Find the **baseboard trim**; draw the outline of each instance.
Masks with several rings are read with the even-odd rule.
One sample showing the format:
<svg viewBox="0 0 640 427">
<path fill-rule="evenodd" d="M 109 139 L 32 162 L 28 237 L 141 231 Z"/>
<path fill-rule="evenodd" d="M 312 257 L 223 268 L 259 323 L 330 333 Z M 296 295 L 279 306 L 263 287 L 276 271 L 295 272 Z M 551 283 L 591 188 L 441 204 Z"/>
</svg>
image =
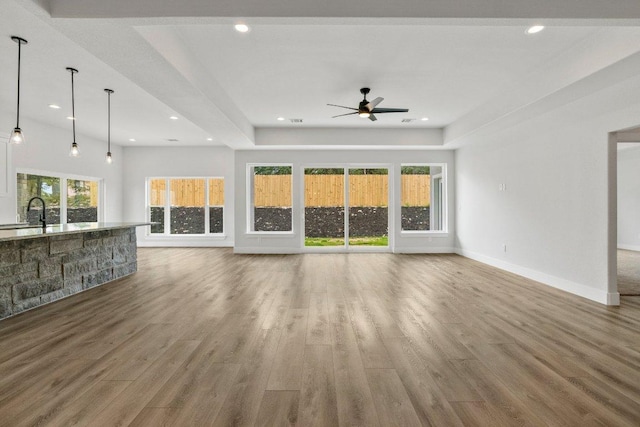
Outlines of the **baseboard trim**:
<svg viewBox="0 0 640 427">
<path fill-rule="evenodd" d="M 460 255 L 483 263 L 524 277 L 554 288 L 606 305 L 611 305 L 615 306 L 620 304 L 620 297 L 619 293 L 610 293 L 605 290 L 600 290 L 532 269 L 524 267 L 501 260 L 480 254 L 475 252 L 457 248 L 455 252 Z"/>
<path fill-rule="evenodd" d="M 302 254 L 301 250 L 298 248 L 290 248 L 282 247 L 284 248 L 272 247 L 233 247 L 234 254 Z"/>
<path fill-rule="evenodd" d="M 202 240 L 201 241 L 197 240 L 155 240 L 147 241 L 138 239 L 137 244 L 138 247 L 233 247 L 233 242 L 228 241 Z"/>
<path fill-rule="evenodd" d="M 617 247 L 619 249 L 635 251 L 640 251 L 640 246 L 638 245 L 632 245 L 622 244 L 618 244 Z"/>
<path fill-rule="evenodd" d="M 443 253 L 455 253 L 455 249 L 452 247 L 396 247 L 393 249 L 393 253 L 402 254 L 429 254 L 434 253 L 438 254 Z"/>
</svg>

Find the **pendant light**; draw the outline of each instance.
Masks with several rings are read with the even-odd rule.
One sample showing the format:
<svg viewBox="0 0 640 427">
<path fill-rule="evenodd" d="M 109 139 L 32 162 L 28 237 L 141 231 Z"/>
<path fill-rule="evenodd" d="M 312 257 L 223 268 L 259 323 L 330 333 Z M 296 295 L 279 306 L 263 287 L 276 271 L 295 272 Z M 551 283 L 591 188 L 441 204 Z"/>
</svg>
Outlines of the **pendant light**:
<svg viewBox="0 0 640 427">
<path fill-rule="evenodd" d="M 71 115 L 73 130 L 73 140 L 70 151 L 69 156 L 74 157 L 80 157 L 80 152 L 78 146 L 76 142 L 76 132 L 75 125 L 76 121 L 75 110 L 75 105 L 74 82 L 74 74 L 78 73 L 78 70 L 70 67 L 65 68 L 71 73 L 71 79 L 72 101 L 72 117 Z"/>
<path fill-rule="evenodd" d="M 10 143 L 17 144 L 22 144 L 25 140 L 24 135 L 19 125 L 20 94 L 20 88 L 21 54 L 21 48 L 22 44 L 28 44 L 27 40 L 17 36 L 11 36 L 11 39 L 18 44 L 18 68 L 17 91 L 17 117 L 16 126 L 11 133 L 10 138 Z"/>
<path fill-rule="evenodd" d="M 110 146 L 110 130 L 111 126 L 110 115 L 111 108 L 110 107 L 110 97 L 113 92 L 114 94 L 114 91 L 110 89 L 104 89 L 108 96 L 108 148 L 106 156 L 106 163 L 111 165 L 112 161 L 112 156 Z"/>
</svg>

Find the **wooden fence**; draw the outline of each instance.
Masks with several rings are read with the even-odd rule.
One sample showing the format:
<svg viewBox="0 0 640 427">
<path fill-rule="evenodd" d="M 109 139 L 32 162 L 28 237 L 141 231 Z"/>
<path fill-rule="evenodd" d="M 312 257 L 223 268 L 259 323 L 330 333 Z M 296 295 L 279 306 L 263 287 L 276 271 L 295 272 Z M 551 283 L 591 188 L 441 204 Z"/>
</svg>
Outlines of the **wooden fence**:
<svg viewBox="0 0 640 427">
<path fill-rule="evenodd" d="M 206 187 L 205 179 L 190 179 L 170 179 L 170 194 L 172 206 L 180 206 L 201 207 L 205 206 L 205 197 Z M 150 206 L 164 206 L 166 194 L 166 179 L 152 179 L 150 183 Z M 224 180 L 221 178 L 213 178 L 209 180 L 209 202 L 210 206 L 224 206 Z"/>
<path fill-rule="evenodd" d="M 344 175 L 305 175 L 305 207 L 331 207 L 344 205 Z M 355 207 L 372 206 L 383 207 L 388 206 L 388 175 L 350 175 L 349 180 L 350 205 Z M 254 206 L 259 207 L 292 207 L 291 192 L 291 175 L 254 175 Z M 170 179 L 171 206 L 204 206 L 204 197 L 206 189 L 204 179 Z M 428 206 L 430 202 L 430 181 L 428 175 L 401 175 L 401 206 Z M 164 206 L 166 192 L 165 179 L 151 179 L 150 198 L 151 206 Z M 209 188 L 210 206 L 220 206 L 224 205 L 224 179 L 210 179 Z"/>
</svg>

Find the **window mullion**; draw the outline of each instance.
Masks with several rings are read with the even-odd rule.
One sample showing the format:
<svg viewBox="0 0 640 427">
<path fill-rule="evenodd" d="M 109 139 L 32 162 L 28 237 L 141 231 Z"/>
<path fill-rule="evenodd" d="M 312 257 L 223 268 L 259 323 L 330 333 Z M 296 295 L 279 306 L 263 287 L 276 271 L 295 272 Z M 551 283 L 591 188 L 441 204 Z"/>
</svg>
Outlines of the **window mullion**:
<svg viewBox="0 0 640 427">
<path fill-rule="evenodd" d="M 164 221 L 164 235 L 170 235 L 170 222 L 171 218 L 170 213 L 171 205 L 170 194 L 171 196 L 170 187 L 170 179 L 166 178 L 165 181 L 165 198 Z"/>
<path fill-rule="evenodd" d="M 205 178 L 205 192 L 204 196 L 205 200 L 204 206 L 205 206 L 204 218 L 205 224 L 204 231 L 205 229 L 205 234 L 210 234 L 210 202 L 209 197 L 210 187 L 209 189 L 210 182 L 210 178 Z"/>
<path fill-rule="evenodd" d="M 68 191 L 68 182 L 66 177 L 61 177 L 60 180 L 60 224 L 67 224 L 67 213 Z"/>
</svg>

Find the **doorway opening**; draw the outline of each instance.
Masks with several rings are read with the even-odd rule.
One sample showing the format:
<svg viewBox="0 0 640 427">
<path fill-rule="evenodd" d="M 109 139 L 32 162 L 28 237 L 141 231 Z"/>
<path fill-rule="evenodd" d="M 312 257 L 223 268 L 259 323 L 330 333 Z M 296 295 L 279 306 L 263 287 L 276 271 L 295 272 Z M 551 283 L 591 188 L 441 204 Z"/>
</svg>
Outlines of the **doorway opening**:
<svg viewBox="0 0 640 427">
<path fill-rule="evenodd" d="M 640 296 L 640 127 L 628 130 L 616 132 L 615 139 L 616 199 L 615 205 L 616 211 L 616 222 L 615 245 L 612 249 L 615 253 L 616 280 L 618 293 L 622 296 Z"/>
</svg>

